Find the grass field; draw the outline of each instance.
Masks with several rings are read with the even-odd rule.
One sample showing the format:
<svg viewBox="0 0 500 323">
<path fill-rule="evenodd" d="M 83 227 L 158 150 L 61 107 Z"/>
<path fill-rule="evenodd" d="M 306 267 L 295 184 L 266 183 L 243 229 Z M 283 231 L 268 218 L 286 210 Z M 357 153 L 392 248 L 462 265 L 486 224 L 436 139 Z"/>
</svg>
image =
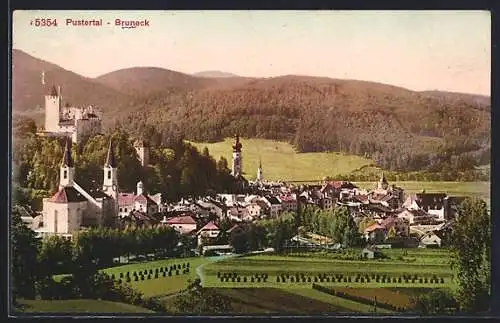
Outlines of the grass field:
<svg viewBox="0 0 500 323">
<path fill-rule="evenodd" d="M 26 313 L 61 313 L 59 314 L 68 313 L 154 313 L 153 311 L 140 307 L 128 304 L 101 300 L 81 299 L 77 299 L 73 300 L 19 300 L 21 307 L 18 311 Z"/>
<path fill-rule="evenodd" d="M 212 262 L 219 258 L 216 257 L 194 257 L 190 258 L 169 259 L 154 261 L 143 263 L 132 264 L 115 267 L 103 270 L 110 275 L 114 274 L 118 278 L 120 274 L 128 272 L 132 275 L 133 271 L 155 270 L 156 268 L 170 266 L 176 264 L 190 263 L 190 270 L 188 274 L 183 274 L 164 277 L 153 278 L 149 280 L 130 281 L 130 286 L 139 291 L 148 297 L 152 296 L 167 295 L 176 293 L 186 288 L 188 284 L 188 280 L 193 280 L 198 277 L 197 275 L 196 268 L 203 264 Z"/>
<path fill-rule="evenodd" d="M 251 180 L 255 179 L 259 161 L 261 158 L 264 177 L 269 180 L 294 180 L 299 181 L 320 180 L 327 176 L 333 176 L 337 175 L 348 174 L 364 166 L 373 164 L 372 160 L 352 155 L 345 155 L 338 153 L 297 153 L 292 145 L 288 143 L 270 140 L 258 139 L 241 139 L 242 147 L 242 163 L 244 175 L 246 178 Z M 232 149 L 233 139 L 228 137 L 225 141 L 214 143 L 198 143 L 192 142 L 200 151 L 205 147 L 209 148 L 210 155 L 217 160 L 223 155 L 230 163 L 232 159 Z"/>
</svg>

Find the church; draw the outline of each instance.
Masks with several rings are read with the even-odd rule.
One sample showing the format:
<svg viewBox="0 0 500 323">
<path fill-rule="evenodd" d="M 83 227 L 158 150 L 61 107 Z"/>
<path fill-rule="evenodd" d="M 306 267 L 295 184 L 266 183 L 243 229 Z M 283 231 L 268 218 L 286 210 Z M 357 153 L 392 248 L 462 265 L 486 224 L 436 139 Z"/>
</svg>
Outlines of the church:
<svg viewBox="0 0 500 323">
<path fill-rule="evenodd" d="M 71 141 L 67 140 L 60 168 L 60 180 L 59 189 L 52 197 L 43 199 L 43 207 L 41 225 L 35 230 L 39 236 L 56 235 L 70 237 L 77 231 L 86 228 L 101 226 L 114 226 L 118 212 L 118 185 L 117 164 L 114 154 L 112 141 L 110 141 L 108 149 L 107 156 L 103 169 L 104 175 L 102 190 L 87 192 L 74 181 L 75 171 L 74 161 L 71 155 L 70 142 Z"/>
</svg>

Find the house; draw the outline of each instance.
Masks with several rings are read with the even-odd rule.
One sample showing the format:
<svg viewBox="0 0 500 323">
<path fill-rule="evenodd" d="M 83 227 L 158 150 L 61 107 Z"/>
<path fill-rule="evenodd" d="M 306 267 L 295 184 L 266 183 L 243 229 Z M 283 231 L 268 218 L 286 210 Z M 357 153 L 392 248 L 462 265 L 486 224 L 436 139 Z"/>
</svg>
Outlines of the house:
<svg viewBox="0 0 500 323">
<path fill-rule="evenodd" d="M 202 243 L 203 238 L 207 238 L 212 239 L 217 238 L 221 230 L 211 221 L 208 223 L 197 232 L 198 240 L 198 244 L 201 245 Z"/>
<path fill-rule="evenodd" d="M 131 211 L 139 211 L 150 215 L 164 211 L 161 202 L 161 192 L 154 195 L 145 194 L 143 184 L 141 180 L 137 184 L 137 189 L 136 194 L 132 193 L 119 193 L 118 198 L 118 205 L 119 209 L 118 216 L 123 217 L 128 216 Z"/>
<path fill-rule="evenodd" d="M 444 193 L 416 193 L 416 201 L 420 208 L 427 212 L 429 215 L 434 215 L 437 220 L 444 221 L 445 219 L 445 199 L 447 195 Z"/>
<path fill-rule="evenodd" d="M 325 197 L 320 200 L 320 207 L 325 210 L 333 209 L 334 205 L 335 205 L 332 198 L 328 197 Z"/>
<path fill-rule="evenodd" d="M 388 233 L 391 228 L 394 228 L 396 235 L 401 236 L 409 236 L 409 221 L 405 220 L 406 219 L 391 216 L 384 219 L 382 220 L 380 224 L 381 226 L 385 227 L 385 228 Z"/>
<path fill-rule="evenodd" d="M 377 223 L 376 223 L 364 229 L 364 236 L 366 240 L 375 243 L 379 243 L 384 241 L 386 236 L 386 231 L 385 227 Z"/>
<path fill-rule="evenodd" d="M 261 215 L 262 207 L 257 203 L 252 203 L 248 205 L 247 204 L 246 208 L 250 216 L 255 219 L 255 218 L 259 218 Z"/>
<path fill-rule="evenodd" d="M 421 238 L 419 246 L 422 247 L 441 247 L 441 244 L 442 240 L 437 234 L 433 232 L 429 232 L 429 233 L 421 237 Z"/>
<path fill-rule="evenodd" d="M 206 199 L 202 199 L 197 202 L 200 206 L 209 210 L 209 213 L 216 215 L 218 218 L 222 218 L 222 217 L 225 213 L 226 206 L 222 203 L 208 198 Z"/>
<path fill-rule="evenodd" d="M 245 208 L 240 206 L 234 206 L 229 208 L 227 212 L 227 216 L 230 220 L 239 222 L 244 221 L 250 221 L 254 218 L 250 215 L 249 211 Z"/>
<path fill-rule="evenodd" d="M 283 194 L 278 197 L 278 199 L 281 203 L 282 207 L 281 207 L 283 211 L 290 211 L 295 212 L 297 209 L 297 202 L 296 195 L 294 194 Z"/>
<path fill-rule="evenodd" d="M 429 219 L 430 217 L 426 212 L 420 209 L 407 209 L 398 213 L 396 217 L 407 220 L 410 225 L 417 223 L 420 223 Z"/>
<path fill-rule="evenodd" d="M 264 197 L 264 201 L 268 206 L 270 210 L 270 216 L 273 217 L 278 217 L 278 216 L 282 210 L 282 206 L 280 201 L 275 197 L 271 195 L 268 195 Z"/>
<path fill-rule="evenodd" d="M 188 234 L 196 230 L 197 226 L 197 224 L 193 217 L 189 216 L 178 216 L 180 217 L 175 217 L 168 219 L 164 218 L 161 222 L 165 225 L 171 226 L 173 228 L 181 234 Z"/>
<path fill-rule="evenodd" d="M 147 213 L 140 211 L 132 210 L 128 216 L 119 218 L 120 223 L 122 227 L 130 225 L 137 227 L 153 227 L 161 223 L 160 219 L 156 216 L 152 214 L 148 215 Z M 156 215 L 160 215 L 157 212 Z"/>
<path fill-rule="evenodd" d="M 375 249 L 370 247 L 366 247 L 368 248 L 364 248 L 361 253 L 361 257 L 364 259 L 374 259 L 375 257 Z"/>
</svg>

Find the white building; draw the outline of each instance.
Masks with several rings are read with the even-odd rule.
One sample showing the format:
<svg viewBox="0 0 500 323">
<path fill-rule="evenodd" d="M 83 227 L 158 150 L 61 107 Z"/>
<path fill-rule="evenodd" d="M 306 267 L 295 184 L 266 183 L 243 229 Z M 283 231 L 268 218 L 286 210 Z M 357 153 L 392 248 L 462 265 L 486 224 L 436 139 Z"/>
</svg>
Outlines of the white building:
<svg viewBox="0 0 500 323">
<path fill-rule="evenodd" d="M 142 181 L 137 182 L 137 189 L 136 194 L 132 193 L 119 193 L 118 198 L 118 204 L 119 208 L 118 213 L 120 217 L 124 217 L 129 215 L 131 211 L 138 211 L 150 215 L 163 211 L 161 200 L 161 192 L 154 195 L 149 195 L 144 192 L 144 187 Z"/>
<path fill-rule="evenodd" d="M 161 222 L 162 223 L 172 227 L 173 228 L 181 234 L 187 234 L 192 232 L 196 230 L 197 224 L 195 220 L 190 216 L 181 216 L 179 217 L 175 217 L 168 219 L 164 218 Z"/>
<path fill-rule="evenodd" d="M 202 245 L 202 239 L 205 238 L 215 238 L 219 235 L 220 231 L 220 229 L 211 221 L 208 223 L 202 228 L 197 232 L 198 238 L 198 245 Z"/>
<path fill-rule="evenodd" d="M 108 155 L 104 169 L 104 175 L 103 190 L 91 192 L 87 192 L 74 181 L 75 170 L 73 161 L 70 150 L 70 144 L 68 139 L 67 141 L 60 169 L 60 181 L 59 190 L 52 197 L 43 199 L 42 225 L 35 230 L 41 235 L 59 235 L 70 236 L 83 227 L 110 225 L 114 224 L 117 207 L 117 189 L 112 183 L 117 183 L 117 175 L 112 143 L 109 144 Z"/>
<path fill-rule="evenodd" d="M 260 205 L 256 203 L 252 203 L 248 205 L 247 204 L 246 208 L 250 216 L 255 219 L 255 218 L 259 218 L 261 215 L 261 213 L 262 209 Z"/>
<path fill-rule="evenodd" d="M 45 96 L 45 126 L 43 135 L 50 136 L 66 136 L 71 137 L 73 143 L 77 143 L 84 137 L 95 135 L 101 132 L 102 114 L 100 110 L 93 106 L 83 107 L 78 107 L 62 106 L 61 86 L 57 89 L 53 86 L 50 93 Z"/>
<path fill-rule="evenodd" d="M 268 206 L 270 210 L 270 216 L 272 217 L 276 217 L 281 213 L 282 209 L 282 205 L 280 201 L 275 197 L 271 195 L 264 197 L 264 201 Z"/>
</svg>

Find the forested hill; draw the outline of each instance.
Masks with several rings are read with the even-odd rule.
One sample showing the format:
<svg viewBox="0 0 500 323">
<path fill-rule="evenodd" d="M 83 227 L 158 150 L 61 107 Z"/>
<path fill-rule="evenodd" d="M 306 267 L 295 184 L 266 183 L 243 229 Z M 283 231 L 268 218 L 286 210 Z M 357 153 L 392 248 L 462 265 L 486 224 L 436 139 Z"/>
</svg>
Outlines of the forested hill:
<svg viewBox="0 0 500 323">
<path fill-rule="evenodd" d="M 374 158 L 380 166 L 391 169 L 428 169 L 450 167 L 471 169 L 474 165 L 489 163 L 490 131 L 490 107 L 488 98 L 465 94 L 434 91 L 417 92 L 394 86 L 370 82 L 290 75 L 272 78 L 202 78 L 159 68 L 132 68 L 114 72 L 96 79 L 84 78 L 70 72 L 72 76 L 62 79 L 68 100 L 78 102 L 83 96 L 88 104 L 101 103 L 108 126 L 117 121 L 133 134 L 145 135 L 156 143 L 179 137 L 195 141 L 217 141 L 238 133 L 245 137 L 255 137 L 288 141 L 294 144 L 299 151 L 343 151 Z M 13 102 L 14 110 L 22 108 L 27 113 L 31 111 L 26 97 L 39 96 L 38 102 L 43 102 L 42 94 L 32 88 L 39 88 L 40 68 L 20 68 L 16 66 L 14 78 L 25 80 L 24 86 L 16 87 Z M 43 62 L 17 50 L 12 56 L 29 56 L 31 67 Z M 35 81 L 31 80 L 36 73 Z"/>
</svg>

